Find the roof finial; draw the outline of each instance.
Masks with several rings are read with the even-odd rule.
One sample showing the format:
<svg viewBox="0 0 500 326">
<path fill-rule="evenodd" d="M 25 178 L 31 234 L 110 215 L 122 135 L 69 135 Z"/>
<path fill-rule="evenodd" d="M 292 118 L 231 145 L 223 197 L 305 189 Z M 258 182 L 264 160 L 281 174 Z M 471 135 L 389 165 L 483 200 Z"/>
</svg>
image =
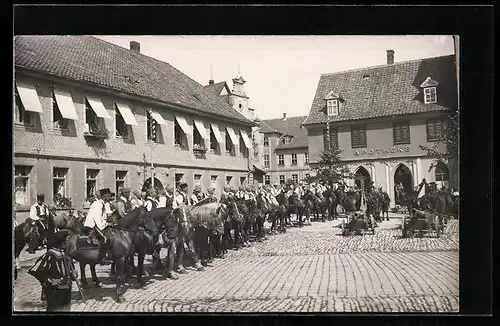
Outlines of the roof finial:
<svg viewBox="0 0 500 326">
<path fill-rule="evenodd" d="M 210 75 L 211 73 L 210 79 L 213 80 L 213 75 L 212 64 L 210 64 Z"/>
</svg>

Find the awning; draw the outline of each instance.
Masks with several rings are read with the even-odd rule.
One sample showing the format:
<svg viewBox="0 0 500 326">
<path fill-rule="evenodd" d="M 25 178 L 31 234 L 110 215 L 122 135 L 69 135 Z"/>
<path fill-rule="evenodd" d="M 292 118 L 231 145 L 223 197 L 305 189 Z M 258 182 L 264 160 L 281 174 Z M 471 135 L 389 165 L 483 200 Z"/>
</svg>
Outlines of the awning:
<svg viewBox="0 0 500 326">
<path fill-rule="evenodd" d="M 16 84 L 18 93 L 25 110 L 28 111 L 42 113 L 42 106 L 37 93 L 36 89 L 34 85 L 20 84 Z"/>
<path fill-rule="evenodd" d="M 96 98 L 86 96 L 86 98 L 90 105 L 93 110 L 98 117 L 103 118 L 111 118 L 104 106 L 101 100 Z"/>
<path fill-rule="evenodd" d="M 167 123 L 163 118 L 160 113 L 153 110 L 151 110 L 151 115 L 152 117 L 158 124 L 163 125 L 167 125 Z"/>
<path fill-rule="evenodd" d="M 59 110 L 63 118 L 68 119 L 74 120 L 78 120 L 78 118 L 74 104 L 70 93 L 68 92 L 63 91 L 55 89 L 54 88 L 54 92 Z"/>
<path fill-rule="evenodd" d="M 116 103 L 116 105 L 120 112 L 124 120 L 127 125 L 136 125 L 138 124 L 129 106 L 125 104 L 120 103 Z"/>
<path fill-rule="evenodd" d="M 232 143 L 236 146 L 237 144 L 238 146 L 238 139 L 234 131 L 231 127 L 226 127 L 226 129 L 228 133 Z"/>
<path fill-rule="evenodd" d="M 210 137 L 208 133 L 207 134 L 207 130 L 203 123 L 197 120 L 194 120 L 194 123 L 196 127 L 202 138 L 206 140 L 210 140 Z"/>
<path fill-rule="evenodd" d="M 253 166 L 253 172 L 256 173 L 262 174 L 265 175 L 266 173 L 266 171 L 262 168 L 259 166 L 255 164 Z"/>
<path fill-rule="evenodd" d="M 250 140 L 247 133 L 241 130 L 240 129 L 240 133 L 243 139 L 244 145 L 248 148 L 246 149 L 250 149 L 252 145 L 251 144 Z"/>
<path fill-rule="evenodd" d="M 177 117 L 175 117 L 181 128 L 184 132 L 184 133 L 188 134 L 192 134 L 192 130 L 189 126 L 185 119 L 186 118 L 175 116 Z"/>
<path fill-rule="evenodd" d="M 222 146 L 223 142 L 223 140 L 218 127 L 216 124 L 211 124 L 212 130 L 218 143 Z"/>
</svg>

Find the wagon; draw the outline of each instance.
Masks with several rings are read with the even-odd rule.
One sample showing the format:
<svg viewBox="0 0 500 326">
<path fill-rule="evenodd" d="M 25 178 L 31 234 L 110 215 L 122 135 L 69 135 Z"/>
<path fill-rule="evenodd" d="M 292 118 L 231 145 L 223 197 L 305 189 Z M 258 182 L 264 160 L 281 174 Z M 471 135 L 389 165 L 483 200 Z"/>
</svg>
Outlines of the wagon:
<svg viewBox="0 0 500 326">
<path fill-rule="evenodd" d="M 423 235 L 424 233 L 435 232 L 437 239 L 443 233 L 444 227 L 443 219 L 438 215 L 421 211 L 412 208 L 412 216 L 407 217 L 403 217 L 401 226 L 402 230 L 402 237 L 404 238 L 411 237 L 416 234 Z"/>
<path fill-rule="evenodd" d="M 347 218 L 347 223 L 343 220 L 341 225 L 342 233 L 344 236 L 356 234 L 361 234 L 365 231 L 370 231 L 372 235 L 375 233 L 376 222 L 373 216 L 368 216 L 363 213 L 356 212 Z"/>
</svg>

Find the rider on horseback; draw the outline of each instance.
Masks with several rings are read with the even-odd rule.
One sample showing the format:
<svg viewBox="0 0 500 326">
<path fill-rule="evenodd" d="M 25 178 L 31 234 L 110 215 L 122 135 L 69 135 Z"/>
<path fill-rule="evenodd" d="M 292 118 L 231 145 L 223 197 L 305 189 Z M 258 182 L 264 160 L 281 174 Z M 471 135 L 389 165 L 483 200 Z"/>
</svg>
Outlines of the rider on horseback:
<svg viewBox="0 0 500 326">
<path fill-rule="evenodd" d="M 41 193 L 37 195 L 37 203 L 31 206 L 29 218 L 28 217 L 27 222 L 33 225 L 38 225 L 42 232 L 46 231 L 47 228 L 46 225 L 49 214 L 50 214 L 48 206 L 44 202 L 45 196 Z M 36 248 L 30 246 L 27 252 L 34 253 Z M 44 241 L 46 240 L 41 240 Z"/>
<path fill-rule="evenodd" d="M 91 205 L 84 224 L 85 229 L 85 233 L 89 234 L 89 231 L 93 230 L 95 235 L 99 236 L 106 244 L 109 239 L 101 232 L 108 226 L 107 219 L 108 214 L 106 210 L 106 205 L 112 198 L 114 194 L 110 191 L 109 187 L 99 190 L 100 198 L 94 201 Z"/>
<path fill-rule="evenodd" d="M 156 209 L 158 205 L 158 203 L 154 198 L 155 194 L 155 190 L 152 188 L 150 188 L 146 190 L 146 196 L 145 207 L 148 212 L 149 212 L 153 209 Z"/>
<path fill-rule="evenodd" d="M 129 199 L 130 197 L 130 189 L 128 188 L 122 188 L 121 190 L 121 194 L 120 198 L 116 200 L 115 205 L 117 216 L 118 218 L 122 218 L 132 209 L 132 205 Z"/>
</svg>

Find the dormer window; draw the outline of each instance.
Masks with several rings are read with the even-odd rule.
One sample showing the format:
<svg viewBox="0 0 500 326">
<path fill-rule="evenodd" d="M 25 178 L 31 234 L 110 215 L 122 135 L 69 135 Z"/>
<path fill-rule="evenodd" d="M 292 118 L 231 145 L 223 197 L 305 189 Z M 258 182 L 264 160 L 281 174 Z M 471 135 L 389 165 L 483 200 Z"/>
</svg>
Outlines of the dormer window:
<svg viewBox="0 0 500 326">
<path fill-rule="evenodd" d="M 334 99 L 336 100 L 328 100 L 327 103 L 327 111 L 329 116 L 337 116 L 338 114 L 338 100 Z"/>
<path fill-rule="evenodd" d="M 426 87 L 428 88 L 424 88 L 424 103 L 426 104 L 437 103 L 437 94 L 436 87 Z"/>
<path fill-rule="evenodd" d="M 340 96 L 332 91 L 330 91 L 326 97 L 324 99 L 326 103 L 326 114 L 329 116 L 337 116 L 339 113 L 339 100 L 343 101 Z"/>
<path fill-rule="evenodd" d="M 424 94 L 424 103 L 426 104 L 437 103 L 437 87 L 439 83 L 431 78 L 432 77 L 427 77 L 422 83 L 420 86 L 423 90 Z"/>
<path fill-rule="evenodd" d="M 285 136 L 284 139 L 284 144 L 290 144 L 291 142 L 292 137 L 290 136 Z"/>
</svg>

